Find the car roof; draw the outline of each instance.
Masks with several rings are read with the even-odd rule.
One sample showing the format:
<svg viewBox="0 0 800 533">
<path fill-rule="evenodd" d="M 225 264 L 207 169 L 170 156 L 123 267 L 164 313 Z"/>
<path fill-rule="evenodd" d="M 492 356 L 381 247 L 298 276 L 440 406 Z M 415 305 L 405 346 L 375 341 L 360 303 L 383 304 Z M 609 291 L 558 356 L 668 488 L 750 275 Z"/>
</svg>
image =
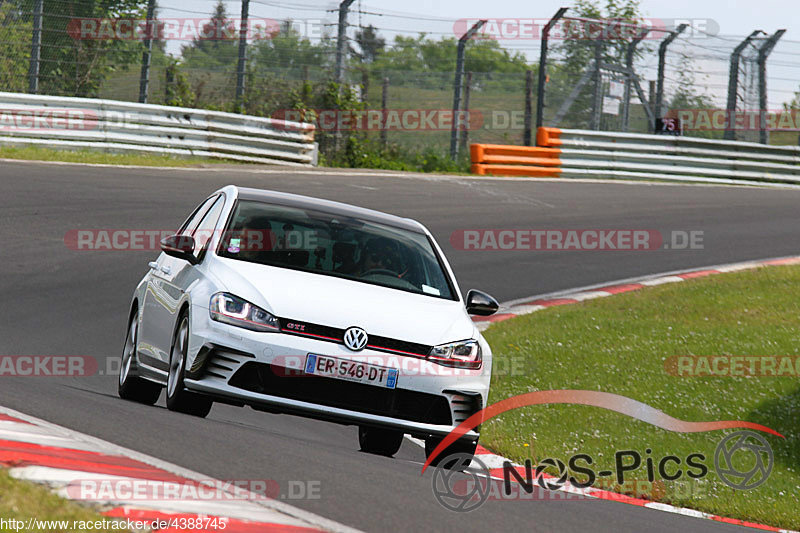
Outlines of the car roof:
<svg viewBox="0 0 800 533">
<path fill-rule="evenodd" d="M 424 226 L 415 220 L 339 202 L 301 195 L 268 190 L 240 187 L 235 187 L 238 192 L 238 199 L 255 201 L 322 212 L 337 216 L 354 218 L 366 221 L 378 223 L 423 234 L 426 233 Z"/>
</svg>

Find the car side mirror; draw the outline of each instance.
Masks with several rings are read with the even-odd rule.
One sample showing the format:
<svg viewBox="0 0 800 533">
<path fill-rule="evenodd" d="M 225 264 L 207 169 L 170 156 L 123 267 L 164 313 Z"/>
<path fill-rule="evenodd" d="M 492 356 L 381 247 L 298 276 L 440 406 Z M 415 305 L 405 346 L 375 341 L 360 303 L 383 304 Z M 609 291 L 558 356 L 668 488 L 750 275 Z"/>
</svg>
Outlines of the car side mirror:
<svg viewBox="0 0 800 533">
<path fill-rule="evenodd" d="M 194 255 L 195 241 L 193 237 L 188 235 L 172 235 L 161 240 L 160 245 L 163 252 L 170 256 L 185 260 L 193 264 L 197 264 L 198 260 Z"/>
<path fill-rule="evenodd" d="M 484 292 L 473 289 L 468 291 L 466 298 L 466 309 L 469 314 L 483 316 L 488 316 L 493 314 L 498 310 L 499 306 L 498 302 L 491 296 Z"/>
</svg>

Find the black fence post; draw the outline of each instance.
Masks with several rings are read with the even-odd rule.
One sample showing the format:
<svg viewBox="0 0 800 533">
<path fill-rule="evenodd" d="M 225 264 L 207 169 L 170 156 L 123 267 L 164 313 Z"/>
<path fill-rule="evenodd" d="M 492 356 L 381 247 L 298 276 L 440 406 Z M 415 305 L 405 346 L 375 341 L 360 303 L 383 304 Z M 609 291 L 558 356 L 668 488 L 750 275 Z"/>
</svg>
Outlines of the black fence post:
<svg viewBox="0 0 800 533">
<path fill-rule="evenodd" d="M 142 56 L 138 103 L 147 103 L 152 50 L 153 39 L 155 36 L 157 25 L 154 20 L 155 14 L 155 0 L 148 0 L 146 27 L 146 34 L 144 42 L 144 50 Z"/>
<path fill-rule="evenodd" d="M 471 119 L 470 114 L 470 99 L 472 80 L 472 72 L 467 72 L 466 75 L 464 91 L 464 117 L 465 119 L 461 129 L 460 147 L 459 149 L 462 153 L 466 152 L 468 143 L 470 123 Z"/>
<path fill-rule="evenodd" d="M 736 104 L 738 88 L 739 63 L 742 52 L 753 39 L 761 33 L 765 33 L 761 30 L 755 30 L 741 42 L 736 47 L 730 56 L 729 69 L 729 76 L 727 100 L 726 113 L 726 128 L 723 137 L 726 140 L 736 140 L 735 121 Z"/>
<path fill-rule="evenodd" d="M 238 52 L 237 75 L 235 98 L 235 106 L 237 111 L 243 111 L 243 103 L 245 87 L 246 54 L 247 50 L 247 41 L 249 10 L 249 0 L 242 0 L 241 9 L 241 13 L 240 30 Z"/>
<path fill-rule="evenodd" d="M 633 65 L 636 47 L 646 36 L 650 30 L 646 28 L 638 33 L 631 41 L 628 45 L 626 52 L 626 67 L 627 71 L 625 79 L 623 99 L 622 123 L 621 128 L 623 132 L 627 132 L 629 128 L 630 106 L 631 93 L 633 76 L 635 76 Z M 648 103 L 641 102 L 646 105 Z"/>
<path fill-rule="evenodd" d="M 43 0 L 35 0 L 33 14 L 33 27 L 30 59 L 29 72 L 29 87 L 28 92 L 32 94 L 37 94 L 39 90 L 39 79 L 42 30 Z"/>
<path fill-rule="evenodd" d="M 602 76 L 603 54 L 603 48 L 599 39 L 596 39 L 594 45 L 595 66 L 594 77 L 594 87 L 592 111 L 591 118 L 590 129 L 595 130 L 600 130 L 601 125 L 602 107 L 603 103 L 602 88 L 603 80 Z"/>
<path fill-rule="evenodd" d="M 767 108 L 768 102 L 767 93 L 766 60 L 776 44 L 786 31 L 786 29 L 780 29 L 772 35 L 759 47 L 758 56 L 758 71 L 759 93 L 759 142 L 762 144 L 768 144 L 769 138 L 769 132 L 767 128 Z"/>
<path fill-rule="evenodd" d="M 456 69 L 454 83 L 454 94 L 451 133 L 450 156 L 452 160 L 456 160 L 458 153 L 458 147 L 457 138 L 459 126 L 462 78 L 464 73 L 464 62 L 465 48 L 467 41 L 488 21 L 484 19 L 477 22 L 459 39 L 457 47 L 457 54 Z"/>
<path fill-rule="evenodd" d="M 662 41 L 659 46 L 659 59 L 657 75 L 657 84 L 655 102 L 653 106 L 653 113 L 656 118 L 662 118 L 663 114 L 664 78 L 665 74 L 666 56 L 667 48 L 672 41 L 677 38 L 679 34 L 683 32 L 688 26 L 687 24 L 681 24 Z M 650 126 L 655 133 L 655 123 Z"/>
<path fill-rule="evenodd" d="M 533 70 L 527 70 L 526 73 L 525 96 L 524 113 L 524 123 L 523 144 L 526 146 L 532 146 L 532 100 L 533 78 Z"/>
<path fill-rule="evenodd" d="M 540 50 L 540 56 L 537 89 L 537 104 L 536 129 L 543 126 L 543 116 L 545 104 L 546 67 L 547 59 L 547 52 L 549 33 L 552 27 L 564 14 L 569 9 L 562 6 L 544 27 L 542 31 Z"/>
<path fill-rule="evenodd" d="M 344 64 L 344 60 L 346 40 L 347 17 L 350 6 L 355 0 L 343 0 L 340 4 L 338 10 L 337 43 L 335 63 L 334 81 L 338 84 L 342 83 Z"/>
<path fill-rule="evenodd" d="M 381 103 L 382 110 L 380 128 L 381 126 L 380 135 L 380 141 L 383 148 L 385 149 L 388 145 L 386 124 L 388 95 L 389 79 L 388 77 L 383 77 Z"/>
</svg>

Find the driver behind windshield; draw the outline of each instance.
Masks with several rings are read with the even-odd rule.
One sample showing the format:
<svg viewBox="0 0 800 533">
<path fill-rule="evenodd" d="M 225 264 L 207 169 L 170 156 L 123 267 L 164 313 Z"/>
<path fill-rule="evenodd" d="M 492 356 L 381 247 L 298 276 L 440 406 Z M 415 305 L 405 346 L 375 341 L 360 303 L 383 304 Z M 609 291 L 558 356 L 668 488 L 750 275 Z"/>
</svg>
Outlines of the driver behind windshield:
<svg viewBox="0 0 800 533">
<path fill-rule="evenodd" d="M 369 240 L 362 251 L 357 271 L 357 275 L 361 277 L 374 274 L 392 275 L 402 278 L 405 273 L 406 269 L 402 263 L 397 243 L 385 237 L 377 237 Z"/>
</svg>

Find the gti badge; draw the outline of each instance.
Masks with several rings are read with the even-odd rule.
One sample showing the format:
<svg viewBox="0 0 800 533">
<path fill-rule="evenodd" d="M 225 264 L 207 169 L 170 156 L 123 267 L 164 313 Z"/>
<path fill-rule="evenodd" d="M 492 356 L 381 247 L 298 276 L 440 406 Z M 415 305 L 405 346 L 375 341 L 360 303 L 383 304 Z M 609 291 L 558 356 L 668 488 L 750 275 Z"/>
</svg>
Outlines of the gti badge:
<svg viewBox="0 0 800 533">
<path fill-rule="evenodd" d="M 353 351 L 360 351 L 367 345 L 368 339 L 368 335 L 362 328 L 356 327 L 350 327 L 344 332 L 343 340 L 346 347 Z"/>
</svg>

